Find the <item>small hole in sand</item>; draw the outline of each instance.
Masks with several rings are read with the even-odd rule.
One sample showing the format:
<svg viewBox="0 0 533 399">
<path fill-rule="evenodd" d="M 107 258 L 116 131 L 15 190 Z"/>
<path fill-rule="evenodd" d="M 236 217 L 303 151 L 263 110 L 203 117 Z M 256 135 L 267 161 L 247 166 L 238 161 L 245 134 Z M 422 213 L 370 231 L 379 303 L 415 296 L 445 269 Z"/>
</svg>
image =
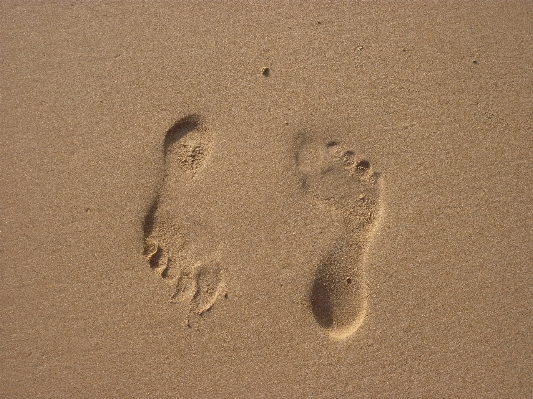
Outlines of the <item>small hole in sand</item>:
<svg viewBox="0 0 533 399">
<path fill-rule="evenodd" d="M 330 148 L 338 145 L 339 143 L 336 141 L 330 141 L 327 143 L 327 147 Z"/>
<path fill-rule="evenodd" d="M 366 160 L 361 160 L 363 161 L 358 162 L 356 166 L 357 170 L 358 169 L 366 170 L 370 168 L 370 162 Z"/>
<path fill-rule="evenodd" d="M 351 284 L 352 283 L 352 279 L 350 277 L 346 278 L 346 280 L 347 284 Z"/>
</svg>

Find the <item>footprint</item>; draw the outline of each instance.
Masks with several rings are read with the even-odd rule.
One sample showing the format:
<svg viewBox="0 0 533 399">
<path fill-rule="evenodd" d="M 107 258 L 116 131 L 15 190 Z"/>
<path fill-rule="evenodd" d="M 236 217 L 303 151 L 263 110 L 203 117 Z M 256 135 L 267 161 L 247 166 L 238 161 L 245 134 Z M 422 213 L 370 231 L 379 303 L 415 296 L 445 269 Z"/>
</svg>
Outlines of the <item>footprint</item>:
<svg viewBox="0 0 533 399">
<path fill-rule="evenodd" d="M 201 262 L 197 263 L 192 271 L 185 271 L 181 273 L 176 282 L 175 287 L 175 292 L 172 298 L 172 302 L 188 302 L 190 305 L 190 311 L 200 315 L 211 309 L 219 296 L 225 293 L 225 287 L 223 275 L 223 271 L 218 261 Z"/>
<path fill-rule="evenodd" d="M 223 294 L 224 286 L 223 272 L 218 263 L 214 263 L 200 266 L 196 273 L 196 284 L 197 288 L 191 302 L 191 310 L 199 315 L 211 309 L 219 295 Z"/>
<path fill-rule="evenodd" d="M 317 322 L 332 338 L 344 339 L 352 335 L 360 326 L 364 320 L 367 310 L 367 288 L 364 269 L 365 253 L 372 238 L 372 233 L 377 223 L 380 203 L 380 175 L 372 170 L 370 162 L 357 156 L 354 151 L 345 149 L 338 141 L 321 142 L 308 136 L 302 135 L 297 140 L 296 162 L 301 178 L 301 189 L 314 205 L 322 208 L 341 229 L 336 237 L 320 255 L 309 296 L 310 307 Z"/>
<path fill-rule="evenodd" d="M 206 227 L 197 220 L 192 220 L 188 217 L 179 217 L 180 209 L 176 204 L 179 200 L 195 182 L 195 178 L 207 164 L 212 150 L 212 135 L 204 126 L 199 115 L 190 115 L 177 121 L 167 132 L 163 143 L 164 165 L 164 175 L 156 196 L 145 217 L 144 224 L 144 255 L 151 269 L 165 281 L 173 285 L 175 289 L 170 301 L 177 303 L 188 303 L 190 311 L 200 315 L 211 308 L 222 291 L 224 286 L 223 272 L 218 259 L 217 240 Z"/>
</svg>

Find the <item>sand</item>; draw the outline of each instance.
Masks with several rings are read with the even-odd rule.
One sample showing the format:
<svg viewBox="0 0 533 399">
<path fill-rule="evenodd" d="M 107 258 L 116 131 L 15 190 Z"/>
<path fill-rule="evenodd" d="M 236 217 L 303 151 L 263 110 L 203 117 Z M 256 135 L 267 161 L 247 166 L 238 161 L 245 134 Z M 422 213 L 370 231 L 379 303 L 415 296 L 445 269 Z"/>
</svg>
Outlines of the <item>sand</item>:
<svg viewBox="0 0 533 399">
<path fill-rule="evenodd" d="M 533 397 L 533 198 L 533 2 L 499 2 L 163 3 L 1 3 L 0 12 L 1 45 L 0 226 L 1 247 L 0 397 L 322 398 L 395 397 L 520 398 Z"/>
</svg>

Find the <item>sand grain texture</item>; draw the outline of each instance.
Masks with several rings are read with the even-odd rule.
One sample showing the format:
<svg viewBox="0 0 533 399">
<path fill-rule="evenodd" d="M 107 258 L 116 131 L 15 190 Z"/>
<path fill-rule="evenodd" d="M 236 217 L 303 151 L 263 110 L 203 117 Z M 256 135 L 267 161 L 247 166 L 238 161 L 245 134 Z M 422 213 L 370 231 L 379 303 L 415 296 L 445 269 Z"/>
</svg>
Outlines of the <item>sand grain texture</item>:
<svg viewBox="0 0 533 399">
<path fill-rule="evenodd" d="M 0 397 L 69 397 L 298 398 L 421 397 L 524 398 L 533 396 L 533 269 L 533 175 L 533 4 L 525 1 L 476 3 L 373 2 L 249 3 L 2 3 L 0 10 L 1 49 L 0 76 L 0 196 L 1 228 Z"/>
</svg>

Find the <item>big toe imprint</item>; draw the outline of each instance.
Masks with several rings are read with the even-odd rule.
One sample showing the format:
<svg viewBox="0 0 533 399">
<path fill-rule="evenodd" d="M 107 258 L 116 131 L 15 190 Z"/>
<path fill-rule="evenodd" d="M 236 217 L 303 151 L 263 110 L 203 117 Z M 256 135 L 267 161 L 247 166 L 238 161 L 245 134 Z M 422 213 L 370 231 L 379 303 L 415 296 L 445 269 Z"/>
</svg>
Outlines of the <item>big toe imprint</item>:
<svg viewBox="0 0 533 399">
<path fill-rule="evenodd" d="M 369 161 L 358 157 L 353 150 L 345 149 L 338 141 L 321 142 L 305 137 L 300 137 L 296 158 L 297 166 L 300 173 L 302 190 L 315 206 L 319 205 L 334 218 L 339 219 L 342 231 L 321 254 L 309 295 L 310 307 L 318 324 L 323 327 L 332 338 L 343 339 L 352 335 L 360 326 L 364 320 L 367 310 L 367 287 L 364 268 L 365 255 L 378 217 L 380 198 L 380 176 L 373 171 Z"/>
<path fill-rule="evenodd" d="M 179 215 L 184 211 L 179 207 L 180 202 L 197 183 L 196 177 L 208 163 L 212 149 L 213 138 L 209 130 L 204 127 L 201 118 L 197 115 L 190 115 L 177 121 L 167 132 L 163 143 L 164 173 L 162 181 L 154 200 L 145 217 L 144 230 L 144 254 L 151 268 L 167 282 L 176 287 L 171 302 L 188 303 L 190 311 L 201 314 L 211 308 L 224 287 L 223 274 L 218 257 L 218 240 L 206 226 L 188 216 Z"/>
</svg>

